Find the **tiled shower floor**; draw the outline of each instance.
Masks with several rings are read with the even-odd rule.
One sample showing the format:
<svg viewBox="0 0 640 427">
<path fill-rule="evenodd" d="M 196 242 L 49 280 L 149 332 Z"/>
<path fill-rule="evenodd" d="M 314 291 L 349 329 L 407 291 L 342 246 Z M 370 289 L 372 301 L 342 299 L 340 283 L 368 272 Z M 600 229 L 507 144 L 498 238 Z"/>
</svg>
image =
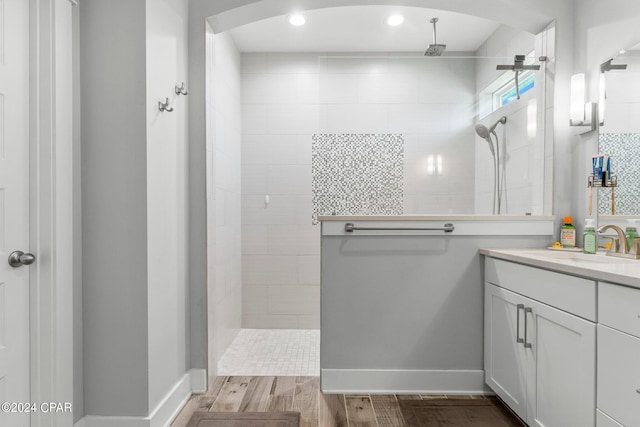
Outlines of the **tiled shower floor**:
<svg viewBox="0 0 640 427">
<path fill-rule="evenodd" d="M 225 352 L 218 363 L 218 376 L 319 376 L 319 352 L 320 334 L 319 330 L 242 329 L 231 345 Z"/>
</svg>

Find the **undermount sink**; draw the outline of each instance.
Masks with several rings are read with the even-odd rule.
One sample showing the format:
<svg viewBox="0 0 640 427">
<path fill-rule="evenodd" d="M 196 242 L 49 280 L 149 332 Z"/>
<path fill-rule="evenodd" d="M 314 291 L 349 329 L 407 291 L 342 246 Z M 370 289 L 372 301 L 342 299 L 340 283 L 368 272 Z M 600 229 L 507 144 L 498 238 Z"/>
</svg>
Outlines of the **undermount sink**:
<svg viewBox="0 0 640 427">
<path fill-rule="evenodd" d="M 607 256 L 604 254 L 600 255 L 596 255 L 582 254 L 578 253 L 574 254 L 575 258 L 569 258 L 574 261 L 579 262 L 589 263 L 608 264 L 626 264 L 635 261 L 631 259 L 618 258 L 611 256 Z"/>
<path fill-rule="evenodd" d="M 545 251 L 541 251 L 537 253 L 538 256 L 542 256 L 546 258 L 560 260 L 567 260 L 580 263 L 591 264 L 626 264 L 638 262 L 637 260 L 621 258 L 606 255 L 606 252 L 599 252 L 596 254 L 587 254 L 579 252 L 566 252 L 559 250 L 549 250 Z"/>
</svg>

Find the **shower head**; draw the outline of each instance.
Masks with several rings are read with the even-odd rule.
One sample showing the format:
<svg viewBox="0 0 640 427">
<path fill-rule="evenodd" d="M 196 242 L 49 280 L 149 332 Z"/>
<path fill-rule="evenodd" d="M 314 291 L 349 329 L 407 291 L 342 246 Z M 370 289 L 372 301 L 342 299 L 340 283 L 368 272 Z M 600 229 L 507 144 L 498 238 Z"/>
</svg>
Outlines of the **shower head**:
<svg viewBox="0 0 640 427">
<path fill-rule="evenodd" d="M 488 142 L 490 150 L 492 155 L 495 156 L 495 151 L 492 140 L 491 139 L 491 132 L 485 125 L 481 124 L 478 124 L 475 126 L 475 130 L 478 136 L 479 136 Z"/>
<path fill-rule="evenodd" d="M 429 20 L 433 25 L 433 43 L 429 45 L 427 49 L 424 54 L 424 56 L 441 56 L 446 49 L 446 45 L 442 44 L 437 44 L 436 37 L 436 23 L 438 22 L 438 18 L 436 17 Z"/>
<path fill-rule="evenodd" d="M 509 70 L 517 72 L 528 70 L 540 70 L 540 65 L 537 64 L 533 65 L 525 65 L 526 57 L 525 55 L 514 55 L 514 65 L 497 65 L 495 70 Z"/>
<path fill-rule="evenodd" d="M 612 64 L 613 58 L 603 63 L 600 68 L 602 74 L 608 71 L 617 70 L 626 70 L 627 68 L 627 64 Z"/>
<path fill-rule="evenodd" d="M 446 45 L 440 44 L 430 44 L 426 51 L 425 50 L 424 56 L 441 56 L 444 51 L 445 51 L 446 47 Z"/>
<path fill-rule="evenodd" d="M 478 124 L 475 126 L 475 130 L 478 136 L 479 136 L 487 141 L 492 154 L 495 156 L 495 151 L 493 143 L 491 139 L 491 133 L 495 133 L 495 129 L 498 124 L 505 124 L 507 120 L 506 116 L 503 116 L 490 127 L 488 128 L 482 124 Z"/>
<path fill-rule="evenodd" d="M 484 125 L 482 124 L 478 124 L 475 126 L 475 130 L 477 134 L 477 135 L 484 139 L 489 139 L 490 137 L 490 132 L 488 128 Z"/>
</svg>

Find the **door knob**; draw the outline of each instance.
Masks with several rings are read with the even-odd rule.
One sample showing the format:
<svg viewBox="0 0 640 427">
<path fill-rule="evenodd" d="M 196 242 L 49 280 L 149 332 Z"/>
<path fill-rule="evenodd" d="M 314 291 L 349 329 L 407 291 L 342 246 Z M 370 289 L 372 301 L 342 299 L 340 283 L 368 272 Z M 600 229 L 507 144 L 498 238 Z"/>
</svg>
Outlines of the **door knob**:
<svg viewBox="0 0 640 427">
<path fill-rule="evenodd" d="M 8 260 L 9 264 L 13 267 L 19 267 L 25 265 L 30 265 L 34 263 L 36 259 L 34 255 L 30 253 L 25 253 L 21 251 L 13 251 L 9 256 Z"/>
</svg>

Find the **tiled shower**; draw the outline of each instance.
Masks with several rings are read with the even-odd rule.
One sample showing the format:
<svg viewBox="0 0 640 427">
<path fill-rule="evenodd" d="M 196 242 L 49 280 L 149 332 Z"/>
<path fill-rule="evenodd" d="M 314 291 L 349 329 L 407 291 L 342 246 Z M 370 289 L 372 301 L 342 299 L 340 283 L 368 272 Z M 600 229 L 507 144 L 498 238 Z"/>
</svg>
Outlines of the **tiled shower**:
<svg viewBox="0 0 640 427">
<path fill-rule="evenodd" d="M 395 138 L 395 152 L 405 157 L 400 170 L 390 174 L 392 167 L 360 177 L 374 181 L 376 177 L 395 176 L 400 189 L 388 203 L 394 213 L 473 213 L 475 138 L 473 132 L 473 105 L 475 97 L 475 61 L 469 60 L 443 59 L 429 63 L 412 58 L 332 56 L 317 54 L 242 54 L 243 144 L 242 168 L 243 300 L 243 328 L 319 328 L 319 225 L 312 225 L 313 195 L 321 202 L 323 194 L 312 193 L 312 146 L 323 147 L 316 155 L 340 153 L 348 141 Z M 429 155 L 444 158 L 445 173 L 435 162 L 432 173 L 427 172 Z M 391 213 L 372 205 L 371 210 L 358 213 Z M 342 208 L 317 213 L 348 213 Z M 452 90 L 441 89 L 443 78 Z M 350 176 L 348 168 L 342 168 L 343 178 Z M 375 198 L 375 192 L 355 198 Z M 326 180 L 331 173 L 315 177 Z"/>
<path fill-rule="evenodd" d="M 225 203 L 216 202 L 214 209 L 219 217 L 234 224 L 222 236 L 231 240 L 231 231 L 240 232 L 241 261 L 226 257 L 224 278 L 217 271 L 210 287 L 232 292 L 236 278 L 241 280 L 242 307 L 225 308 L 224 320 L 231 337 L 241 328 L 319 329 L 320 269 L 320 226 L 314 223 L 314 214 L 346 213 L 315 203 L 322 199 L 314 191 L 313 154 L 314 142 L 325 141 L 324 152 L 335 156 L 341 144 L 357 147 L 354 141 L 394 138 L 400 141 L 397 152 L 403 154 L 398 189 L 385 206 L 397 206 L 393 213 L 449 215 L 491 213 L 491 156 L 485 142 L 478 138 L 474 131 L 478 113 L 478 94 L 497 74 L 495 64 L 512 62 L 514 53 L 544 46 L 543 37 L 518 32 L 501 26 L 478 52 L 426 59 L 420 54 L 377 53 L 349 54 L 305 53 L 239 53 L 239 69 L 233 70 L 240 83 L 240 100 L 227 105 L 229 110 L 241 109 L 241 133 L 239 137 L 231 132 L 222 115 L 218 114 L 218 137 L 227 141 L 222 148 L 240 147 L 240 215 Z M 523 97 L 523 101 L 494 114 L 507 114 L 509 119 L 501 138 L 507 145 L 508 215 L 544 214 L 542 171 L 553 146 L 544 149 L 544 118 L 552 115 L 552 103 L 543 103 L 547 76 L 541 71 L 536 90 Z M 235 173 L 233 158 L 223 157 L 212 162 L 221 168 L 212 179 L 219 180 Z M 234 192 L 217 192 L 214 196 L 230 197 L 236 207 Z M 381 213 L 379 204 L 371 203 L 369 213 Z M 372 169 L 364 172 L 368 179 L 380 172 Z M 225 39 L 227 50 L 234 50 L 233 40 Z M 368 189 L 371 199 L 375 199 L 376 189 Z M 342 168 L 342 179 L 349 176 L 347 168 Z M 490 115 L 482 120 L 492 122 L 497 119 Z"/>
</svg>

